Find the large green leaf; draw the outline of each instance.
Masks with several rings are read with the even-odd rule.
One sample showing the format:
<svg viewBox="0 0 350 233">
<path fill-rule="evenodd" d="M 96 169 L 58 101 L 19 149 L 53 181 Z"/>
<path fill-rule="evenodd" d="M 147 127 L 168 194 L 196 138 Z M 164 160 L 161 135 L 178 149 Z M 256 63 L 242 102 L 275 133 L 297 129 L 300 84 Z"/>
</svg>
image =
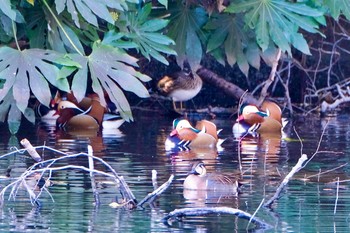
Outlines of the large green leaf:
<svg viewBox="0 0 350 233">
<path fill-rule="evenodd" d="M 82 54 L 84 54 L 84 50 L 79 38 L 72 28 L 67 25 L 63 17 L 58 18 L 60 21 L 60 23 L 57 22 L 51 14 L 46 14 L 48 24 L 50 28 L 47 33 L 48 33 L 48 41 L 50 45 L 50 48 L 54 50 L 62 53 L 71 52 L 73 53 L 78 52 Z"/>
<path fill-rule="evenodd" d="M 6 80 L 2 89 L 0 89 L 0 100 L 3 100 L 10 90 L 13 89 L 13 97 L 16 101 L 16 105 L 21 112 L 25 113 L 30 95 L 31 91 L 37 99 L 42 103 L 48 106 L 51 98 L 51 95 L 48 82 L 49 82 L 54 86 L 65 91 L 69 91 L 68 81 L 65 79 L 58 79 L 58 72 L 59 72 L 57 60 L 63 56 L 56 52 L 47 50 L 33 49 L 20 51 L 7 47 L 0 47 L 0 79 Z"/>
<path fill-rule="evenodd" d="M 16 100 L 15 100 L 11 89 L 0 103 L 0 121 L 3 122 L 7 119 L 8 124 L 11 134 L 16 134 L 20 126 L 21 121 L 22 117 L 22 113 L 19 109 L 16 104 Z M 26 109 L 23 114 L 27 119 L 29 121 L 33 123 L 35 122 L 35 115 L 33 109 L 27 108 Z"/>
<path fill-rule="evenodd" d="M 318 32 L 320 17 L 323 17 L 324 11 L 299 3 L 295 3 L 278 0 L 242 0 L 240 1 L 236 1 L 230 4 L 226 11 L 232 13 L 245 13 L 245 23 L 255 31 L 257 43 L 263 51 L 267 49 L 271 40 L 280 48 L 284 51 L 291 53 L 290 46 L 292 44 L 298 49 L 305 53 L 309 53 L 308 49 L 306 49 L 303 41 L 298 33 L 299 28 L 303 29 L 309 32 L 314 33 Z"/>
<path fill-rule="evenodd" d="M 12 20 L 18 23 L 23 23 L 24 21 L 24 19 L 20 12 L 16 9 L 14 9 L 13 10 L 12 5 L 10 0 L 0 0 L 0 15 L 4 14 L 5 15 Z"/>
<path fill-rule="evenodd" d="M 98 27 L 98 21 L 97 17 L 98 17 L 114 25 L 114 20 L 109 11 L 109 9 L 123 10 L 127 8 L 127 3 L 123 0 L 114 1 L 106 0 L 98 0 L 100 1 L 92 0 L 55 0 L 56 10 L 59 14 L 64 11 L 66 7 L 68 12 L 69 12 L 77 27 L 81 27 L 80 26 L 79 18 L 77 12 L 81 13 L 80 14 L 86 21 L 95 26 Z M 133 0 L 131 0 L 127 2 L 136 2 Z"/>
<path fill-rule="evenodd" d="M 100 43 L 95 43 L 92 52 L 89 56 L 83 56 L 76 54 L 69 55 L 71 59 L 80 64 L 81 68 L 75 72 L 72 84 L 72 90 L 78 100 L 82 99 L 85 95 L 87 79 L 88 79 L 89 74 L 92 80 L 92 89 L 99 95 L 102 104 L 106 105 L 104 95 L 104 91 L 106 91 L 110 99 L 117 107 L 123 117 L 127 120 L 132 120 L 132 118 L 130 106 L 122 90 L 121 89 L 132 92 L 142 98 L 148 97 L 149 93 L 142 83 L 151 80 L 148 76 L 137 71 L 132 67 L 137 67 L 137 59 L 127 54 L 122 50 Z"/>
<path fill-rule="evenodd" d="M 329 9 L 331 16 L 337 20 L 339 19 L 340 14 L 344 14 L 349 21 L 350 19 L 350 1 L 348 0 L 323 0 L 324 3 Z"/>
<path fill-rule="evenodd" d="M 171 23 L 169 25 L 169 30 L 168 35 L 175 40 L 175 50 L 178 55 L 177 58 L 178 65 L 182 65 L 186 58 L 188 61 L 193 70 L 198 68 L 201 61 L 203 50 L 201 42 L 201 38 L 206 38 L 205 34 L 201 29 L 203 25 L 208 21 L 208 17 L 204 9 L 200 7 L 193 8 L 185 4 L 180 3 L 172 8 L 170 12 Z"/>
<path fill-rule="evenodd" d="M 163 63 L 168 65 L 168 62 L 162 54 L 163 53 L 169 55 L 176 55 L 176 52 L 168 46 L 176 43 L 167 36 L 162 34 L 161 30 L 163 30 L 168 24 L 169 20 L 155 18 L 153 19 L 149 19 L 149 15 L 151 11 L 151 4 L 147 4 L 137 12 L 128 12 L 121 15 L 121 17 L 116 24 L 122 33 L 118 33 L 114 34 L 110 33 L 108 35 L 108 41 L 115 43 L 115 41 L 121 41 L 121 39 L 127 40 L 133 42 L 129 46 L 133 45 L 137 45 L 136 49 L 141 52 L 142 55 L 148 59 L 152 57 L 157 60 Z M 107 39 L 104 39 L 104 43 L 106 43 Z M 115 39 L 112 38 L 115 36 Z M 120 36 L 124 36 L 121 38 Z"/>
<path fill-rule="evenodd" d="M 34 7 L 30 8 L 30 12 L 29 10 L 25 12 L 25 16 L 28 21 L 26 26 L 27 32 L 29 39 L 30 48 L 45 48 L 49 47 L 48 41 L 47 40 L 47 36 L 48 24 L 45 17 L 45 14 L 43 14 L 42 8 L 36 5 Z"/>
<path fill-rule="evenodd" d="M 259 69 L 260 63 L 259 51 L 257 47 L 250 37 L 251 32 L 249 29 L 245 30 L 242 18 L 240 14 L 236 15 L 226 14 L 214 14 L 206 25 L 205 28 L 208 30 L 212 31 L 208 40 L 207 48 L 207 52 L 211 52 L 217 49 L 223 49 L 225 54 L 227 63 L 232 66 L 237 63 L 242 72 L 247 76 L 249 69 L 249 64 L 258 69 Z M 257 54 L 253 55 L 253 52 Z"/>
</svg>

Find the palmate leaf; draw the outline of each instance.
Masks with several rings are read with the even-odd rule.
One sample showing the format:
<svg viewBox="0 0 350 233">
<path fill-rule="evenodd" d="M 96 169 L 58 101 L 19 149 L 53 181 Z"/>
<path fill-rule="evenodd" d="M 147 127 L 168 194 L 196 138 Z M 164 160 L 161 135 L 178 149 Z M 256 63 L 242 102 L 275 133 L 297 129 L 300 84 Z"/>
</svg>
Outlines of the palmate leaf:
<svg viewBox="0 0 350 233">
<path fill-rule="evenodd" d="M 331 16 L 337 20 L 339 19 L 340 14 L 344 14 L 347 19 L 350 20 L 350 1 L 348 0 L 323 0 L 324 3 L 329 9 Z"/>
<path fill-rule="evenodd" d="M 120 35 L 123 35 L 123 39 L 124 38 L 136 45 L 137 45 L 136 49 L 141 52 L 142 55 L 148 59 L 152 57 L 157 60 L 168 66 L 168 62 L 162 54 L 176 55 L 176 52 L 168 46 L 175 43 L 172 39 L 167 36 L 162 34 L 161 31 L 167 26 L 169 21 L 164 19 L 156 19 L 158 18 L 150 19 L 148 17 L 151 11 L 151 4 L 147 4 L 137 12 L 129 12 L 121 16 L 120 21 L 115 25 L 124 33 L 120 34 L 114 34 L 115 38 L 114 40 L 111 33 L 108 36 L 108 40 L 114 43 L 114 41 L 120 41 Z"/>
<path fill-rule="evenodd" d="M 11 133 L 11 134 L 15 134 L 18 132 L 20 125 L 22 117 L 22 113 L 18 108 L 12 94 L 12 89 L 11 89 L 0 104 L 0 121 L 3 122 L 7 119 L 8 126 Z M 26 108 L 25 112 L 23 114 L 26 118 L 29 121 L 33 123 L 35 122 L 35 115 L 33 109 L 29 108 Z"/>
<path fill-rule="evenodd" d="M 144 75 L 134 69 L 137 65 L 137 59 L 127 54 L 122 50 L 96 42 L 93 47 L 92 53 L 88 56 L 83 56 L 76 54 L 70 54 L 71 59 L 80 64 L 81 68 L 77 70 L 74 76 L 71 89 L 79 101 L 84 97 L 86 89 L 86 85 L 89 74 L 91 75 L 93 91 L 99 95 L 102 104 L 106 106 L 106 101 L 104 97 L 104 91 L 106 91 L 110 99 L 117 107 L 124 119 L 128 120 L 132 120 L 132 118 L 130 106 L 122 90 L 133 92 L 141 98 L 149 97 L 149 93 L 142 83 L 152 80 L 146 75 Z"/>
<path fill-rule="evenodd" d="M 100 1 L 92 0 L 55 0 L 56 7 L 56 11 L 60 14 L 62 12 L 67 8 L 67 10 L 70 14 L 76 26 L 80 28 L 79 18 L 77 12 L 81 13 L 80 14 L 86 21 L 95 26 L 98 27 L 98 21 L 97 17 L 98 17 L 114 25 L 114 20 L 109 11 L 109 9 L 114 9 L 122 11 L 125 9 L 128 9 L 126 1 L 122 0 L 115 1 L 107 0 L 98 0 Z M 135 0 L 129 0 L 128 2 L 135 3 Z"/>
<path fill-rule="evenodd" d="M 314 33 L 318 32 L 318 27 L 319 17 L 323 17 L 324 12 L 320 10 L 310 7 L 304 4 L 287 2 L 288 1 L 272 0 L 255 0 L 251 1 L 240 1 L 232 3 L 226 10 L 227 12 L 234 13 L 245 13 L 245 23 L 256 32 L 257 42 L 263 51 L 267 49 L 271 39 L 283 51 L 290 53 L 290 45 L 292 45 L 303 53 L 310 54 L 309 49 L 305 40 L 298 32 L 299 28 L 301 28 L 309 32 Z"/>
<path fill-rule="evenodd" d="M 198 68 L 203 54 L 203 50 L 201 42 L 201 38 L 206 38 L 205 33 L 201 29 L 203 25 L 207 22 L 208 17 L 204 9 L 199 7 L 195 8 L 191 8 L 190 6 L 184 5 L 181 3 L 175 7 L 170 8 L 171 20 L 171 24 L 168 25 L 169 30 L 168 35 L 175 40 L 175 50 L 178 55 L 176 59 L 178 64 L 182 65 L 186 58 L 190 65 L 194 70 Z"/>
<path fill-rule="evenodd" d="M 12 20 L 18 23 L 23 23 L 24 21 L 24 19 L 21 13 L 16 9 L 12 8 L 12 5 L 10 0 L 0 0 L 0 15 L 4 14 L 5 15 Z"/>
<path fill-rule="evenodd" d="M 31 92 L 41 103 L 48 106 L 51 98 L 51 95 L 49 87 L 49 83 L 58 88 L 64 91 L 69 91 L 69 86 L 68 81 L 64 78 L 58 78 L 58 74 L 59 70 L 57 66 L 57 60 L 62 57 L 62 55 L 53 51 L 37 49 L 33 49 L 20 51 L 5 46 L 0 48 L 0 79 L 4 79 L 5 83 L 2 89 L 0 89 L 0 101 L 3 100 L 10 90 L 12 90 L 16 105 L 20 111 L 24 114 L 27 108 L 30 95 Z"/>
<path fill-rule="evenodd" d="M 222 13 L 217 15 L 213 14 L 209 22 L 205 25 L 205 29 L 212 31 L 211 35 L 208 40 L 207 47 L 207 52 L 212 52 L 219 48 L 223 50 L 228 64 L 232 66 L 237 63 L 242 72 L 247 76 L 249 69 L 249 64 L 259 70 L 260 64 L 260 60 L 259 51 L 255 43 L 252 43 L 252 39 L 247 37 L 252 33 L 244 29 L 244 24 L 242 18 L 240 14 L 234 15 L 226 14 Z"/>
<path fill-rule="evenodd" d="M 47 39 L 51 49 L 62 53 L 73 52 L 78 52 L 84 54 L 84 50 L 79 38 L 77 35 L 69 25 L 65 22 L 66 20 L 62 17 L 59 18 L 60 22 L 60 26 L 50 13 L 45 16 L 47 17 L 46 21 L 50 28 L 47 33 Z"/>
</svg>

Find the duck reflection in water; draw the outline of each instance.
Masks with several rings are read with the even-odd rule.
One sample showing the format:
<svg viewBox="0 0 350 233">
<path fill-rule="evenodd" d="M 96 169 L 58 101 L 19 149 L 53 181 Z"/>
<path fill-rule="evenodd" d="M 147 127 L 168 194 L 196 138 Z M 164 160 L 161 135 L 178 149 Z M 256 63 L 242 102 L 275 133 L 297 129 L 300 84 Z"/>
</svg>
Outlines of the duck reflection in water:
<svg viewBox="0 0 350 233">
<path fill-rule="evenodd" d="M 193 200 L 200 200 L 215 199 L 219 200 L 224 197 L 228 197 L 237 196 L 241 185 L 235 177 L 219 173 L 212 173 L 208 172 L 205 165 L 203 161 L 199 160 L 194 163 L 191 170 L 188 175 L 184 181 L 183 186 L 184 190 L 183 194 L 186 199 Z"/>
</svg>

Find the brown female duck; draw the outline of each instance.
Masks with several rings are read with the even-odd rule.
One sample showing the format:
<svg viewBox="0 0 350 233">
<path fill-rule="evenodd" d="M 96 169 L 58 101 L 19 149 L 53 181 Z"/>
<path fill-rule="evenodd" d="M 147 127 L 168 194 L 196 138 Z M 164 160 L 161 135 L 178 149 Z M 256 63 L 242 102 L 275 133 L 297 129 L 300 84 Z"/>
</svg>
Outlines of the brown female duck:
<svg viewBox="0 0 350 233">
<path fill-rule="evenodd" d="M 174 102 L 180 102 L 180 110 L 182 110 L 182 102 L 189 100 L 196 96 L 200 91 L 202 87 L 202 81 L 200 77 L 196 73 L 192 73 L 190 69 L 185 67 L 184 69 L 171 75 L 164 76 L 157 84 L 159 90 L 167 96 L 171 97 L 173 101 L 173 105 L 175 112 L 177 109 Z"/>
</svg>

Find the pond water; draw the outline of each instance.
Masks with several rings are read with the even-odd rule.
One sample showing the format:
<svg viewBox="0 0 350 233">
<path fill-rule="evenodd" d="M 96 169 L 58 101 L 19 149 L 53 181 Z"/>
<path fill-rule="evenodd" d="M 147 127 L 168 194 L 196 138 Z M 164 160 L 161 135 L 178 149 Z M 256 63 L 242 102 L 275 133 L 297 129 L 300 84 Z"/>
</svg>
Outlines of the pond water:
<svg viewBox="0 0 350 233">
<path fill-rule="evenodd" d="M 350 115 L 340 115 L 332 118 L 302 117 L 290 121 L 282 137 L 263 135 L 259 137 L 247 137 L 239 140 L 233 137 L 231 129 L 234 120 L 228 117 L 219 117 L 213 120 L 222 131 L 219 136 L 226 139 L 220 151 L 204 150 L 195 150 L 175 152 L 166 151 L 164 143 L 167 135 L 171 130 L 173 117 L 146 114 L 148 116 L 137 116 L 135 122 L 122 125 L 119 131 L 98 133 L 74 132 L 65 132 L 43 124 L 34 125 L 24 124 L 17 136 L 11 136 L 8 132 L 6 125 L 1 125 L 0 146 L 0 156 L 13 151 L 13 147 L 22 148 L 18 142 L 26 137 L 34 146 L 45 145 L 70 154 L 86 152 L 89 144 L 93 147 L 94 155 L 102 159 L 112 166 L 119 175 L 123 176 L 138 201 L 142 200 L 147 194 L 153 191 L 152 178 L 152 170 L 157 170 L 157 181 L 159 185 L 167 181 L 172 174 L 176 175 L 171 185 L 152 205 L 144 205 L 143 209 L 127 210 L 123 208 L 112 208 L 109 204 L 121 197 L 115 186 L 105 176 L 96 176 L 97 188 L 99 192 L 100 204 L 95 206 L 89 173 L 78 169 L 66 169 L 53 172 L 51 179 L 54 185 L 48 188 L 49 193 L 43 192 L 39 199 L 41 204 L 40 208 L 31 204 L 28 193 L 20 188 L 16 194 L 16 199 L 7 200 L 12 189 L 6 190 L 4 202 L 0 211 L 0 232 L 7 232 L 194 232 L 349 232 L 350 194 L 347 181 L 350 174 L 350 130 Z M 238 177 L 242 185 L 239 195 L 208 193 L 186 193 L 181 187 L 194 159 L 202 159 L 210 172 L 218 172 Z M 251 214 L 258 210 L 255 216 L 269 225 L 267 229 L 260 229 L 246 220 L 232 215 L 222 214 L 188 217 L 169 221 L 166 225 L 161 220 L 166 214 L 176 209 L 192 207 L 224 207 L 237 208 Z M 27 153 L 18 152 L 1 158 L 0 166 L 1 188 L 5 187 L 35 162 Z M 324 134 L 318 152 L 303 169 L 296 173 L 282 192 L 281 196 L 270 208 L 258 207 L 262 201 L 266 201 L 272 196 L 283 179 L 298 161 L 303 152 L 310 158 L 315 152 L 324 128 Z M 87 157 L 79 157 L 56 162 L 63 166 L 70 164 L 88 167 Z M 46 149 L 37 151 L 46 159 L 57 158 L 62 156 Z M 106 171 L 105 167 L 100 163 L 95 163 L 95 169 Z M 4 176 L 11 167 L 10 178 Z M 190 120 L 194 121 L 200 117 L 195 116 Z"/>
</svg>

